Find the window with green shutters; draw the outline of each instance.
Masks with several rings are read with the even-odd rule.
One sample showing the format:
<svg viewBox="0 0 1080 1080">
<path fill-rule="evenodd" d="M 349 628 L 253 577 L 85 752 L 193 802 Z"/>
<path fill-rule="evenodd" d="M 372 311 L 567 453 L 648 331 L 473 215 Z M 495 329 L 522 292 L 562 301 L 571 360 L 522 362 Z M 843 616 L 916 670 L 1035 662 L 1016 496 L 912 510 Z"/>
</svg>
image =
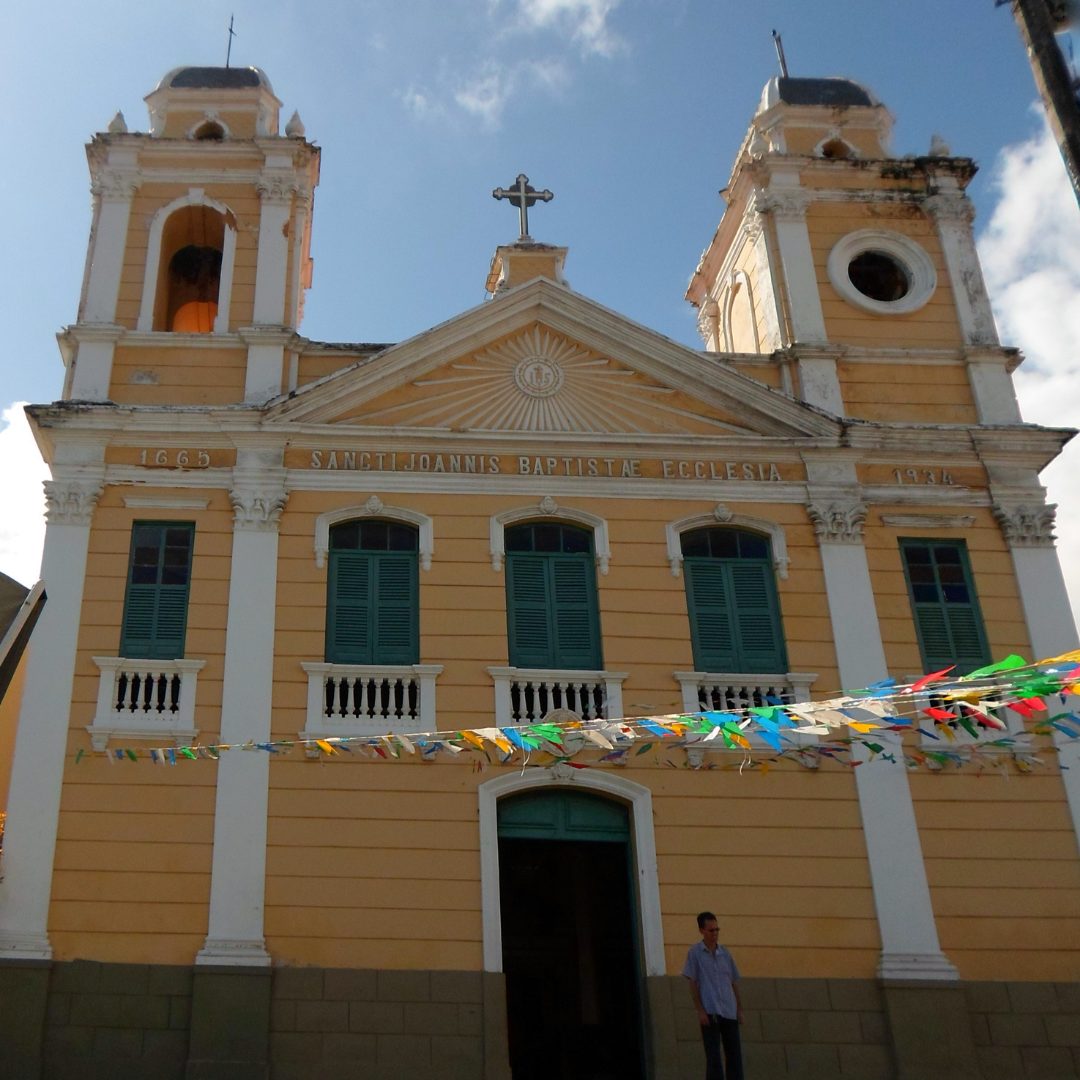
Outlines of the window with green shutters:
<svg viewBox="0 0 1080 1080">
<path fill-rule="evenodd" d="M 508 528 L 505 533 L 508 636 L 510 664 L 515 667 L 578 670 L 599 670 L 603 667 L 592 533 L 587 530 L 551 522 L 533 522 Z"/>
<path fill-rule="evenodd" d="M 681 534 L 681 546 L 695 668 L 704 672 L 753 674 L 777 674 L 787 672 L 787 659 L 769 539 L 761 534 L 729 528 L 702 528 Z"/>
<path fill-rule="evenodd" d="M 900 539 L 900 546 L 924 670 L 927 673 L 955 665 L 957 675 L 966 673 L 992 662 L 965 544 L 961 541 L 938 541 L 923 539 Z"/>
<path fill-rule="evenodd" d="M 332 663 L 401 665 L 419 662 L 418 532 L 410 526 L 386 521 L 351 521 L 334 526 L 330 531 L 326 640 L 326 661 Z"/>
<path fill-rule="evenodd" d="M 120 656 L 136 659 L 175 659 L 184 657 L 194 531 L 194 522 L 133 522 L 120 646 Z"/>
</svg>

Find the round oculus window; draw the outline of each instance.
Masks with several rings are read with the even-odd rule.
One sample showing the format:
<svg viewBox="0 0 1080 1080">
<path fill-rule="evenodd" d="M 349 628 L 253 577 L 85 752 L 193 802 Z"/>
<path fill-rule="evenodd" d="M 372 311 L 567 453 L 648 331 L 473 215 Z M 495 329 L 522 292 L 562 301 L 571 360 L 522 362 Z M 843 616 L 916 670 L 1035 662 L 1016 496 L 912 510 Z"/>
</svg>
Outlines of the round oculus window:
<svg viewBox="0 0 1080 1080">
<path fill-rule="evenodd" d="M 828 258 L 828 272 L 831 283 L 843 299 L 855 306 L 878 315 L 903 315 L 916 311 L 927 303 L 936 289 L 937 274 L 930 256 L 918 243 L 903 234 L 877 229 L 867 229 L 850 233 L 837 242 Z"/>
<path fill-rule="evenodd" d="M 910 292 L 910 276 L 905 266 L 898 260 L 881 251 L 863 251 L 852 259 L 848 266 L 848 279 L 861 294 L 879 302 L 892 303 L 902 299 Z"/>
</svg>

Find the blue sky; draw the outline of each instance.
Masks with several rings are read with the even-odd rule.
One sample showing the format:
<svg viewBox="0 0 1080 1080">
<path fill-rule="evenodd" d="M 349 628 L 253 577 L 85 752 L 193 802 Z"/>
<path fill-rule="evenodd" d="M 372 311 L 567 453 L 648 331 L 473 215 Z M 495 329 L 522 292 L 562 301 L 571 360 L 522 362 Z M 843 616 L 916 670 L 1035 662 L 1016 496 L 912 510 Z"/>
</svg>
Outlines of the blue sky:
<svg viewBox="0 0 1080 1080">
<path fill-rule="evenodd" d="M 481 302 L 488 264 L 496 246 L 516 237 L 516 213 L 489 194 L 523 171 L 557 196 L 532 216 L 533 237 L 571 247 L 566 273 L 575 290 L 697 348 L 694 311 L 682 298 L 687 281 L 721 214 L 719 194 L 766 80 L 778 71 L 769 31 L 781 29 L 792 75 L 852 77 L 872 88 L 896 116 L 895 154 L 924 153 L 935 131 L 983 167 L 970 189 L 979 210 L 982 254 L 1002 336 L 1029 356 L 1016 381 L 1028 420 L 1080 427 L 1080 214 L 1037 109 L 1032 76 L 1009 9 L 985 0 L 404 0 L 190 0 L 171 2 L 39 0 L 6 7 L 0 49 L 0 98 L 10 149 L 0 183 L 9 214 L 0 269 L 0 310 L 7 344 L 0 361 L 0 570 L 32 583 L 40 559 L 43 469 L 16 401 L 52 401 L 63 383 L 54 334 L 75 317 L 91 208 L 83 144 L 121 108 L 132 130 L 147 130 L 144 97 L 174 65 L 223 63 L 230 12 L 237 17 L 233 63 L 261 66 L 284 103 L 282 122 L 298 108 L 311 138 L 324 148 L 313 235 L 314 279 L 301 332 L 325 340 L 399 341 Z M 1074 597 L 1080 598 L 1080 448 L 1073 448 L 1043 476 L 1061 509 L 1062 558 Z"/>
<path fill-rule="evenodd" d="M 495 246 L 516 236 L 514 212 L 489 194 L 522 171 L 557 197 L 535 213 L 534 237 L 571 246 L 566 275 L 576 289 L 677 339 L 697 345 L 692 309 L 681 299 L 687 280 L 720 215 L 718 194 L 766 79 L 777 70 L 769 30 L 781 29 L 793 75 L 848 75 L 872 87 L 897 117 L 896 152 L 924 152 L 934 131 L 943 132 L 958 152 L 991 166 L 1000 148 L 1032 132 L 1033 81 L 1008 10 L 985 0 L 833 0 L 814 3 L 765 0 L 460 0 L 154 3 L 106 0 L 92 4 L 47 2 L 8 6 L 2 44 L 2 101 L 17 159 L 4 170 L 5 204 L 14 207 L 2 290 L 9 347 L 0 359 L 0 402 L 54 399 L 62 380 L 53 334 L 74 317 L 91 212 L 83 143 L 121 107 L 133 131 L 148 126 L 142 98 L 173 65 L 223 63 L 229 13 L 236 14 L 235 63 L 263 66 L 285 106 L 282 121 L 296 108 L 324 153 L 314 224 L 315 278 L 302 331 L 318 339 L 395 341 L 481 302 L 486 269 Z M 975 181 L 975 199 L 987 209 L 987 181 Z"/>
</svg>

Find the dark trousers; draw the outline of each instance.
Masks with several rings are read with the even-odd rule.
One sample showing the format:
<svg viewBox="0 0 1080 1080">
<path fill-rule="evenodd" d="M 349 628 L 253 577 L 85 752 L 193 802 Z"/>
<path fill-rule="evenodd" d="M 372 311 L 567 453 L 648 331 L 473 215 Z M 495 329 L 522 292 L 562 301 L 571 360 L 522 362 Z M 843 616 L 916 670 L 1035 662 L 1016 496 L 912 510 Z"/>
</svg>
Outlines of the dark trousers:
<svg viewBox="0 0 1080 1080">
<path fill-rule="evenodd" d="M 706 1060 L 706 1080 L 725 1080 L 725 1071 L 721 1059 L 721 1044 L 723 1048 L 723 1055 L 727 1068 L 727 1080 L 744 1080 L 739 1025 L 737 1020 L 710 1014 L 708 1026 L 702 1026 L 702 1031 Z"/>
</svg>

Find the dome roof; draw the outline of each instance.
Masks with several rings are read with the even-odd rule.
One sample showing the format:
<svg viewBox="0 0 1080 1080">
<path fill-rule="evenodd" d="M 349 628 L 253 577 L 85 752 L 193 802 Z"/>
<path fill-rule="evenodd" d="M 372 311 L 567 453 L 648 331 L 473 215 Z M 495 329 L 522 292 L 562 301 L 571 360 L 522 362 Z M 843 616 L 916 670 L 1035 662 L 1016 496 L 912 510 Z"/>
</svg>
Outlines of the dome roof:
<svg viewBox="0 0 1080 1080">
<path fill-rule="evenodd" d="M 865 87 L 851 80 L 842 78 L 804 78 L 778 77 L 770 80 L 763 92 L 759 113 L 780 103 L 797 106 L 822 106 L 831 108 L 855 106 L 875 107 L 880 105 L 880 101 Z"/>
<path fill-rule="evenodd" d="M 186 66 L 173 69 L 159 83 L 157 89 L 248 89 L 263 87 L 273 93 L 271 85 L 263 70 L 253 67 L 207 67 Z"/>
</svg>

